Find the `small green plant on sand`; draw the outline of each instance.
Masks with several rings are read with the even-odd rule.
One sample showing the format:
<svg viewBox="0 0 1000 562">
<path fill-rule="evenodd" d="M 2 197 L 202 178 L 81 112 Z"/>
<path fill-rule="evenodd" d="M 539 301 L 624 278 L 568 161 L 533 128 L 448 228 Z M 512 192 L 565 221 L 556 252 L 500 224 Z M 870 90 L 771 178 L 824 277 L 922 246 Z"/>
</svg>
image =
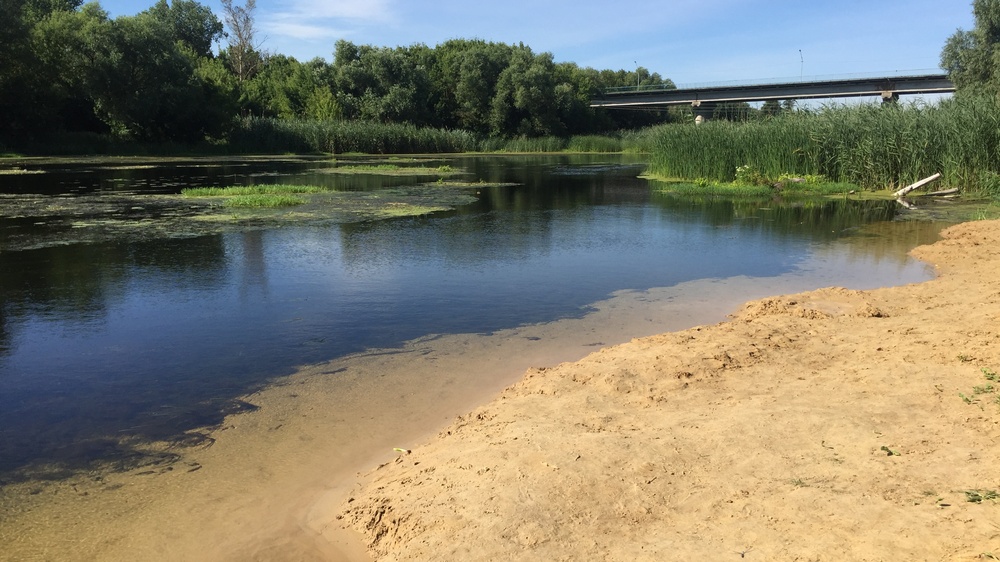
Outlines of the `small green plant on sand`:
<svg viewBox="0 0 1000 562">
<path fill-rule="evenodd" d="M 967 501 L 971 503 L 981 503 L 984 501 L 994 501 L 1000 498 L 1000 494 L 995 490 L 983 490 L 978 489 L 974 490 L 969 490 L 965 491 Z"/>
<path fill-rule="evenodd" d="M 967 404 L 977 404 L 981 409 L 980 397 L 986 395 L 992 395 L 995 403 L 1000 407 L 1000 392 L 998 392 L 997 386 L 991 383 L 1000 382 L 1000 377 L 995 370 L 985 368 L 981 368 L 984 379 L 989 382 L 986 384 L 973 386 L 971 396 L 963 393 L 959 393 L 960 398 Z"/>
</svg>

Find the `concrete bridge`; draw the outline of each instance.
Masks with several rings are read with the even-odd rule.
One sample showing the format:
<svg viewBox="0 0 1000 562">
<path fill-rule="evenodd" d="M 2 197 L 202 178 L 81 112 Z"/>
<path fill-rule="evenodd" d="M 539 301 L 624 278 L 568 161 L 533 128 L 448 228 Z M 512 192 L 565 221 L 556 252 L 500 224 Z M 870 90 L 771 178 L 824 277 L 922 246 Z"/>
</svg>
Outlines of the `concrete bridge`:
<svg viewBox="0 0 1000 562">
<path fill-rule="evenodd" d="M 943 72 L 907 75 L 854 78 L 817 78 L 795 81 L 749 84 L 725 84 L 666 89 L 660 86 L 617 88 L 606 91 L 603 96 L 592 100 L 590 106 L 618 109 L 654 109 L 672 105 L 691 105 L 697 115 L 704 118 L 710 117 L 713 109 L 718 103 L 857 97 L 880 96 L 884 102 L 896 100 L 902 95 L 950 93 L 955 91 L 954 85 Z"/>
</svg>

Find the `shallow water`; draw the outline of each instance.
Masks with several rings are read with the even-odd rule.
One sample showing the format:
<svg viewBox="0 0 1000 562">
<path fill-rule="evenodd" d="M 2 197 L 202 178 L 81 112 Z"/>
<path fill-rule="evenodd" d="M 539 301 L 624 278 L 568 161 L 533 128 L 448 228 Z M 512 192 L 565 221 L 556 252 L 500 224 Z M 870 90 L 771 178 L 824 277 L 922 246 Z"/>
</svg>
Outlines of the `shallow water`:
<svg viewBox="0 0 1000 562">
<path fill-rule="evenodd" d="M 190 431 L 219 423 L 226 414 L 252 407 L 239 398 L 300 367 L 372 348 L 387 348 L 433 334 L 486 333 L 586 314 L 593 304 L 618 291 L 669 287 L 700 280 L 729 278 L 796 280 L 795 287 L 842 285 L 859 288 L 908 283 L 929 278 L 929 268 L 904 256 L 909 247 L 932 241 L 937 225 L 897 222 L 895 203 L 845 201 L 800 203 L 688 200 L 657 193 L 637 177 L 643 163 L 623 156 L 455 157 L 444 162 L 465 172 L 462 180 L 519 184 L 514 186 L 470 188 L 477 202 L 431 216 L 317 226 L 285 227 L 180 239 L 127 239 L 0 253 L 0 482 L 62 475 L 98 465 L 126 468 L 164 460 L 136 452 L 135 443 L 192 439 Z M 18 176 L 2 189 L 51 197 L 122 192 L 171 193 L 183 187 L 235 183 L 320 183 L 337 189 L 371 191 L 415 183 L 415 178 L 323 174 L 323 162 L 297 160 L 143 167 L 55 166 L 46 173 Z"/>
</svg>

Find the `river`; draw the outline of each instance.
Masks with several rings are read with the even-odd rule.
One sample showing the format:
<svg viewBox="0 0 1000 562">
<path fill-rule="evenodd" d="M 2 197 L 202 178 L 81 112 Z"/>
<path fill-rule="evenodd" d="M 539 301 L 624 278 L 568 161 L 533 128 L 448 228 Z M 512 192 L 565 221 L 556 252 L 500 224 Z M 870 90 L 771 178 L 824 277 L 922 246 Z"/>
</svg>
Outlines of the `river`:
<svg viewBox="0 0 1000 562">
<path fill-rule="evenodd" d="M 340 360 L 376 361 L 390 350 L 435 348 L 424 355 L 461 360 L 467 341 L 478 340 L 469 362 L 492 356 L 486 379 L 466 386 L 449 379 L 390 380 L 400 366 L 375 371 L 391 375 L 374 392 L 411 387 L 427 401 L 406 402 L 397 417 L 417 433 L 433 430 L 447 419 L 404 413 L 421 408 L 453 416 L 512 381 L 533 361 L 574 359 L 596 348 L 650 333 L 720 320 L 740 302 L 761 296 L 833 285 L 863 288 L 918 282 L 932 276 L 931 268 L 906 256 L 912 246 L 933 241 L 941 224 L 900 220 L 894 201 L 739 201 L 680 197 L 657 190 L 638 176 L 644 170 L 641 157 L 614 155 L 452 157 L 433 160 L 459 171 L 474 202 L 422 216 L 264 227 L 192 236 L 124 236 L 53 243 L 53 231 L 72 232 L 65 221 L 27 216 L 0 218 L 0 486 L 8 488 L 7 517 L 25 489 L 43 497 L 47 485 L 89 474 L 125 473 L 184 462 L 183 447 L 213 443 L 228 414 L 253 415 L 262 404 L 252 397 L 314 366 Z M 176 193 L 181 187 L 252 183 L 304 183 L 370 194 L 416 182 L 408 176 L 320 174 L 321 161 L 290 159 L 222 163 L 158 162 L 148 165 L 48 164 L 43 173 L 0 177 L 0 191 L 54 200 Z M 540 356 L 500 343 L 513 340 L 549 344 Z M 35 236 L 50 242 L 11 250 L 3 241 Z M 458 391 L 438 399 L 429 386 L 455 384 Z M 310 372 L 333 380 L 347 366 Z M 365 451 L 364 435 L 353 434 L 354 451 Z M 371 383 L 352 379 L 346 386 Z M 383 447 L 384 436 L 370 439 Z"/>
</svg>

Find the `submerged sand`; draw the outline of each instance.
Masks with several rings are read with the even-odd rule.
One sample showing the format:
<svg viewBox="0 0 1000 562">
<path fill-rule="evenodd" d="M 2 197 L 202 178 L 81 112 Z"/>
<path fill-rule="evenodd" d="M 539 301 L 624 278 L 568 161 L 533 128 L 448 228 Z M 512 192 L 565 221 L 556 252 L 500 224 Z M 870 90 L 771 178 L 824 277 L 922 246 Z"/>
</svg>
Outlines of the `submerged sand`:
<svg viewBox="0 0 1000 562">
<path fill-rule="evenodd" d="M 943 240 L 912 252 L 936 267 L 939 277 L 926 283 L 866 291 L 832 288 L 750 302 L 727 322 L 639 339 L 596 352 L 577 362 L 532 370 L 490 403 L 458 419 L 436 437 L 370 472 L 342 505 L 338 524 L 358 530 L 376 560 L 975 560 L 1000 558 L 1000 446 L 1000 379 L 1000 221 L 961 224 L 945 230 Z"/>
</svg>

